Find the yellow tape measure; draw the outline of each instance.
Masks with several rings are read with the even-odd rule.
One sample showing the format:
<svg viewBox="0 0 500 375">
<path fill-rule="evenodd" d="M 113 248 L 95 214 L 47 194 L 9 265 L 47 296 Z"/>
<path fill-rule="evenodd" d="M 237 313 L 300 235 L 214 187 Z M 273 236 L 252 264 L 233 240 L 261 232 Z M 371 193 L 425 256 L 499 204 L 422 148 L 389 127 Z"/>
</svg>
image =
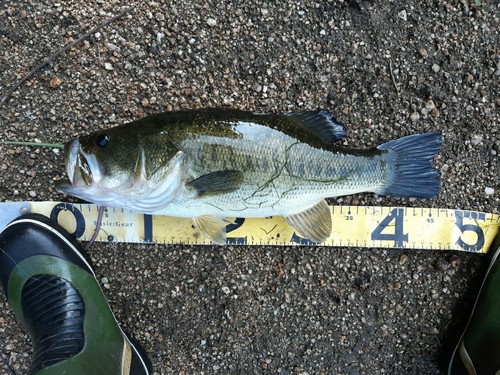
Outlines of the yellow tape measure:
<svg viewBox="0 0 500 375">
<path fill-rule="evenodd" d="M 374 207 L 354 206 L 331 206 L 333 229 L 331 237 L 320 246 L 387 248 L 454 250 L 482 253 L 486 253 L 500 229 L 500 215 L 473 211 L 431 208 Z M 108 242 L 184 244 L 195 245 L 209 245 L 211 242 L 201 235 L 190 219 L 145 215 L 117 208 L 106 208 L 97 241 Z M 227 243 L 242 245 L 316 245 L 300 236 L 280 217 L 254 219 L 236 219 L 227 226 Z M 92 204 L 77 204 L 50 202 L 20 202 L 23 206 L 20 211 L 44 214 L 59 222 L 64 228 L 81 240 L 87 240 L 92 237 L 97 223 L 98 207 Z"/>
</svg>

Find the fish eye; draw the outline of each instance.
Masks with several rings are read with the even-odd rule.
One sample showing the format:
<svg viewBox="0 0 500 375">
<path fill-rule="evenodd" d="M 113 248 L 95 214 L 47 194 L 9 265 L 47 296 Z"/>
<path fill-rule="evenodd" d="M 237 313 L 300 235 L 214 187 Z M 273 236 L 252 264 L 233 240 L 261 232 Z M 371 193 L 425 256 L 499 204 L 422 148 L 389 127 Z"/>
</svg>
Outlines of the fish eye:
<svg viewBox="0 0 500 375">
<path fill-rule="evenodd" d="M 108 144 L 110 140 L 110 138 L 109 134 L 105 133 L 102 133 L 98 134 L 95 140 L 95 144 L 99 147 L 101 148 L 105 148 Z"/>
</svg>

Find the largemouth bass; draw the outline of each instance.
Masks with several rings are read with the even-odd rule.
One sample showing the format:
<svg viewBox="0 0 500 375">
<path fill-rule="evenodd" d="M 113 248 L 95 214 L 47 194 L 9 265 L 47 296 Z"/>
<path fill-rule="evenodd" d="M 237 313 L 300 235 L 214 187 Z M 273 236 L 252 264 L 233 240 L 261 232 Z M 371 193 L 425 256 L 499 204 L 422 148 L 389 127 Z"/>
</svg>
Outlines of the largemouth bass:
<svg viewBox="0 0 500 375">
<path fill-rule="evenodd" d="M 439 172 L 432 167 L 433 156 L 440 150 L 442 139 L 439 133 L 416 134 L 387 142 L 371 150 L 355 150 L 338 147 L 333 144 L 346 136 L 344 127 L 336 122 L 328 111 L 296 112 L 276 115 L 254 113 L 235 110 L 214 109 L 164 113 L 150 116 L 133 122 L 80 137 L 64 145 L 68 180 L 61 180 L 57 186 L 59 191 L 103 206 L 122 207 L 143 213 L 192 218 L 200 231 L 215 243 L 225 244 L 227 217 L 263 217 L 280 215 L 304 237 L 318 243 L 325 241 L 332 233 L 331 213 L 324 198 L 365 192 L 396 196 L 430 197 L 438 194 L 440 187 Z"/>
</svg>

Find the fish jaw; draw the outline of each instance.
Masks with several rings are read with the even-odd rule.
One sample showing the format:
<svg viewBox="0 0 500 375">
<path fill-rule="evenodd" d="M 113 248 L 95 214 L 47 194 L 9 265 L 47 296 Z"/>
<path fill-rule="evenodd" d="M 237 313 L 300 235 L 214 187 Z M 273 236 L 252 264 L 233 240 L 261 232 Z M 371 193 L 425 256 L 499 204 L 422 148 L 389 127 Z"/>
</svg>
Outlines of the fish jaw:
<svg viewBox="0 0 500 375">
<path fill-rule="evenodd" d="M 87 187 L 95 183 L 100 181 L 103 175 L 103 168 L 95 156 L 91 153 L 86 153 L 81 146 L 79 139 L 77 138 L 65 145 L 66 165 L 66 170 L 70 184 L 74 187 Z"/>
<path fill-rule="evenodd" d="M 98 205 L 107 206 L 115 206 L 117 201 L 117 196 L 108 194 L 104 191 L 99 189 L 99 188 L 96 184 L 92 184 L 87 186 L 75 186 L 71 183 L 70 179 L 62 179 L 56 183 L 56 190 L 61 193 L 73 196 L 93 203 Z"/>
</svg>

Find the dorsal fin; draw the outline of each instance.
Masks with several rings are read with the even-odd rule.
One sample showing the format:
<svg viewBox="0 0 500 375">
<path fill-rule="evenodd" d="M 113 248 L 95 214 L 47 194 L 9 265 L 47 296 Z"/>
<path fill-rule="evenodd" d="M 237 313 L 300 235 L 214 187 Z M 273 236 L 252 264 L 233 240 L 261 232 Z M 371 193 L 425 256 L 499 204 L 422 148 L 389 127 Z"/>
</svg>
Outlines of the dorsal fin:
<svg viewBox="0 0 500 375">
<path fill-rule="evenodd" d="M 346 136 L 346 131 L 343 125 L 337 122 L 328 110 L 320 110 L 318 111 L 296 112 L 290 112 L 283 115 L 287 117 L 303 130 L 316 137 L 323 143 L 327 145 L 331 145 L 340 140 L 344 139 Z"/>
</svg>

